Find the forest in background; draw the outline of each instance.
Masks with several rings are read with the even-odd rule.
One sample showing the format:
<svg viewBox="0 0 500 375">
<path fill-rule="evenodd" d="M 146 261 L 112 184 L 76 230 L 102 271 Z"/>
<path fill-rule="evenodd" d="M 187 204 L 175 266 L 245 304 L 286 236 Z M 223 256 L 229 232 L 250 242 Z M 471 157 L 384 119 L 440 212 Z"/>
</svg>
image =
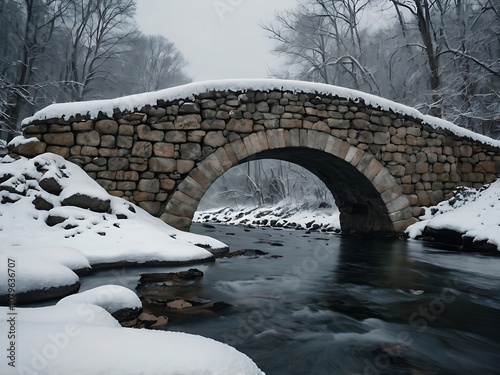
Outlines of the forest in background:
<svg viewBox="0 0 500 375">
<path fill-rule="evenodd" d="M 134 19 L 136 9 L 135 0 L 0 0 L 0 139 L 10 140 L 18 131 L 23 118 L 52 103 L 112 98 L 141 92 L 152 91 L 191 82 L 184 70 L 188 63 L 177 47 L 164 36 L 156 35 L 145 35 L 139 31 Z"/>
<path fill-rule="evenodd" d="M 274 77 L 327 83 L 357 89 L 415 107 L 424 113 L 444 118 L 458 125 L 500 139 L 500 0 L 302 0 L 297 7 L 276 14 L 273 21 L 260 25 L 275 42 L 274 53 L 284 58 L 283 68 L 268 74 Z M 164 36 L 145 35 L 139 31 L 134 19 L 136 7 L 135 0 L 0 0 L 0 141 L 10 139 L 18 133 L 21 120 L 51 103 L 111 98 L 141 92 L 152 91 L 191 82 L 184 70 L 188 63 L 177 47 Z M 282 162 L 260 160 L 233 169 L 223 176 L 207 194 L 212 203 L 225 200 L 233 205 L 272 205 L 284 199 L 290 202 L 334 202 L 324 185 L 300 167 Z"/>
<path fill-rule="evenodd" d="M 297 8 L 276 14 L 275 21 L 261 25 L 276 44 L 273 52 L 287 59 L 283 69 L 273 73 L 276 77 L 309 80 L 353 88 L 387 98 L 416 108 L 424 113 L 444 118 L 458 125 L 495 138 L 500 138 L 500 0 L 303 0 Z"/>
</svg>

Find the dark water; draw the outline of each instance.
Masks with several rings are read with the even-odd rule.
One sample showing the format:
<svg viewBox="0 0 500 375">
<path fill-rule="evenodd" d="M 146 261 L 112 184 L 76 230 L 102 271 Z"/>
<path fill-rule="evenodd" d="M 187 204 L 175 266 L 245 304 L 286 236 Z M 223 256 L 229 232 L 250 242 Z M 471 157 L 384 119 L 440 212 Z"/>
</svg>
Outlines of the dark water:
<svg viewBox="0 0 500 375">
<path fill-rule="evenodd" d="M 322 234 L 307 235 L 303 232 L 263 228 L 246 230 L 242 227 L 217 226 L 215 230 L 193 225 L 193 232 L 212 236 L 230 245 L 231 249 L 258 249 L 283 258 L 263 256 L 257 258 L 239 257 L 219 259 L 216 263 L 198 267 L 205 272 L 205 277 L 178 291 L 179 296 L 196 296 L 229 303 L 233 306 L 218 313 L 183 317 L 171 317 L 170 330 L 198 334 L 228 343 L 252 358 L 267 375 L 298 374 L 500 374 L 500 258 L 475 254 L 449 252 L 431 248 L 415 241 L 368 239 Z M 107 271 L 84 280 L 84 289 L 109 281 L 110 277 Z M 128 270 L 119 277 L 123 285 L 134 287 L 140 270 Z"/>
</svg>

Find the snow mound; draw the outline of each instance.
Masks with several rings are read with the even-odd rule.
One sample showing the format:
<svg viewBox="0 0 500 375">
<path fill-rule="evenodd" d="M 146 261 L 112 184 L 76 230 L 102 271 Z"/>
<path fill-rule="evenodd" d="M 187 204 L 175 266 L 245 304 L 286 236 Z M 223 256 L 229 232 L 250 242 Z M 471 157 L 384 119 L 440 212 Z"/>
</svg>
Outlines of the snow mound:
<svg viewBox="0 0 500 375">
<path fill-rule="evenodd" d="M 436 206 L 426 209 L 426 213 L 421 217 L 422 221 L 408 227 L 406 231 L 411 238 L 417 238 L 422 236 L 426 230 L 430 229 L 439 230 L 446 230 L 460 234 L 464 238 L 468 239 L 473 243 L 484 243 L 493 245 L 500 251 L 500 179 L 493 183 L 479 190 L 468 188 L 462 188 L 458 189 L 454 197 L 447 201 L 441 202 Z"/>
<path fill-rule="evenodd" d="M 71 270 L 65 266 L 58 263 L 44 260 L 23 255 L 17 256 L 11 256 L 0 253 L 0 266 L 5 269 L 0 272 L 0 295 L 5 295 L 9 294 L 9 286 L 8 279 L 13 279 L 15 284 L 14 289 L 16 294 L 34 291 L 73 285 L 79 282 L 79 277 Z M 7 267 L 15 273 L 10 277 L 6 271 Z"/>
<path fill-rule="evenodd" d="M 467 130 L 447 121 L 423 114 L 414 108 L 403 105 L 371 94 L 347 88 L 319 83 L 276 79 L 241 79 L 237 80 L 216 80 L 192 83 L 159 91 L 139 94 L 112 99 L 81 102 L 53 104 L 39 111 L 32 116 L 23 120 L 22 124 L 27 125 L 34 121 L 52 118 L 68 118 L 77 114 L 88 115 L 92 118 L 96 118 L 99 112 L 112 116 L 114 109 L 132 111 L 136 109 L 140 109 L 146 105 L 156 105 L 158 100 L 169 101 L 179 99 L 191 100 L 198 94 L 214 91 L 230 90 L 236 92 L 245 92 L 251 90 L 267 91 L 278 90 L 300 93 L 331 95 L 357 102 L 363 101 L 367 105 L 420 119 L 431 127 L 445 129 L 461 137 L 467 137 L 493 146 L 500 147 L 500 141 Z"/>
<path fill-rule="evenodd" d="M 57 244 L 53 246 L 45 248 L 34 245 L 34 248 L 24 248 L 22 249 L 12 248 L 9 254 L 21 254 L 31 259 L 39 259 L 49 261 L 60 264 L 74 271 L 89 269 L 90 265 L 88 260 L 83 253 L 73 248 L 62 246 L 58 246 Z"/>
<path fill-rule="evenodd" d="M 7 355 L 0 356 L 0 367 L 4 375 L 19 374 L 84 375 L 113 374 L 130 375 L 134 374 L 233 375 L 265 375 L 248 357 L 230 346 L 207 338 L 183 333 L 122 328 L 110 314 L 98 306 L 82 304 L 65 304 L 46 308 L 16 309 L 15 366 L 8 366 L 12 359 Z M 6 319 L 1 319 L 0 326 L 1 332 L 7 332 L 9 327 Z M 0 315 L 7 316 L 8 308 L 0 308 Z"/>
<path fill-rule="evenodd" d="M 111 314 L 122 309 L 139 309 L 143 307 L 139 298 L 134 292 L 127 288 L 116 285 L 103 285 L 83 292 L 66 297 L 60 300 L 56 305 L 77 304 L 91 304 L 99 306 L 103 308 Z"/>
<path fill-rule="evenodd" d="M 189 233 L 185 234 L 169 226 L 137 206 L 120 198 L 111 196 L 79 167 L 57 155 L 46 153 L 31 159 L 22 158 L 18 160 L 0 163 L 0 200 L 2 209 L 0 213 L 0 240 L 3 244 L 0 253 L 20 254 L 27 250 L 32 252 L 57 246 L 60 252 L 81 252 L 92 266 L 118 263 L 175 262 L 190 262 L 213 258 L 211 253 L 195 244 L 202 244 L 209 248 L 223 248 L 227 245 L 214 239 Z M 66 264 L 72 263 L 61 255 L 59 261 Z M 77 262 L 75 254 L 73 261 Z"/>
</svg>

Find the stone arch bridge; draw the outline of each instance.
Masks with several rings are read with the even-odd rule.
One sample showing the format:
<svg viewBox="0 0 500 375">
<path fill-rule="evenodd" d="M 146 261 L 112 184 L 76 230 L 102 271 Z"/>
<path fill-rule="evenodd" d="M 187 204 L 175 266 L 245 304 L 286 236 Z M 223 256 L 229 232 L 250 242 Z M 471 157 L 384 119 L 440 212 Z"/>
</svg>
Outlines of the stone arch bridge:
<svg viewBox="0 0 500 375">
<path fill-rule="evenodd" d="M 58 154 L 79 165 L 111 194 L 131 201 L 177 228 L 188 230 L 199 202 L 212 183 L 231 167 L 252 160 L 268 158 L 290 161 L 306 168 L 320 178 L 332 192 L 340 211 L 342 231 L 350 233 L 392 235 L 400 233 L 420 216 L 422 206 L 434 205 L 451 195 L 453 189 L 460 185 L 478 187 L 495 180 L 500 172 L 500 143 L 457 127 L 449 123 L 423 115 L 414 109 L 363 93 L 333 86 L 293 81 L 268 80 L 197 83 L 152 93 L 104 101 L 60 104 L 49 106 L 23 122 L 23 137 L 38 139 L 11 145 L 10 153 L 29 157 L 46 152 Z"/>
</svg>

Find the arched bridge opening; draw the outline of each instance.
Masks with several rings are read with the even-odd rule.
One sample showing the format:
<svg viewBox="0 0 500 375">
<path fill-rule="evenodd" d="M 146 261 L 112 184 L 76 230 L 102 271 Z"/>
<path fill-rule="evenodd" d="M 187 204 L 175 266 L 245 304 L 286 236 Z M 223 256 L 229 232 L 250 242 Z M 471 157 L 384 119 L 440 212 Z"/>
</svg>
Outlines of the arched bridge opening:
<svg viewBox="0 0 500 375">
<path fill-rule="evenodd" d="M 377 159 L 372 155 L 336 138 L 313 130 L 299 131 L 281 129 L 256 133 L 242 140 L 240 139 L 216 150 L 211 156 L 200 163 L 182 182 L 168 203 L 162 217 L 166 221 L 187 230 L 202 198 L 211 185 L 228 170 L 233 167 L 250 161 L 264 159 L 276 159 L 290 162 L 305 168 L 319 178 L 331 192 L 339 209 L 341 228 L 344 233 L 351 233 L 390 236 L 399 232 L 401 226 L 412 220 L 410 204 L 402 193 L 402 188 Z"/>
<path fill-rule="evenodd" d="M 343 233 L 390 235 L 394 234 L 394 229 L 385 205 L 379 194 L 368 179 L 361 173 L 348 163 L 330 154 L 317 150 L 301 147 L 267 150 L 251 156 L 241 162 L 263 159 L 276 159 L 293 163 L 305 168 L 321 180 L 332 194 L 339 209 L 341 228 Z"/>
</svg>

